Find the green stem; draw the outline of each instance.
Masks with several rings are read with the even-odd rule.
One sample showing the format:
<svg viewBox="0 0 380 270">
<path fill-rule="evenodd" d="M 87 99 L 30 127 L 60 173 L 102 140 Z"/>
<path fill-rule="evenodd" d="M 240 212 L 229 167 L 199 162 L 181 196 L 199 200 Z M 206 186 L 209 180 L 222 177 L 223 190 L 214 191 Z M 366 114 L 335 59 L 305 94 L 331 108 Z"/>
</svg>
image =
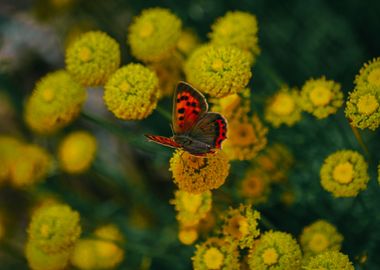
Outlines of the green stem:
<svg viewBox="0 0 380 270">
<path fill-rule="evenodd" d="M 369 152 L 367 146 L 366 146 L 362 137 L 360 133 L 357 128 L 351 125 L 350 125 L 354 135 L 360 146 L 367 157 L 369 157 Z"/>
<path fill-rule="evenodd" d="M 165 118 L 170 121 L 172 121 L 172 117 L 170 113 L 166 110 L 159 106 L 157 106 L 156 111 L 159 113 Z"/>
</svg>

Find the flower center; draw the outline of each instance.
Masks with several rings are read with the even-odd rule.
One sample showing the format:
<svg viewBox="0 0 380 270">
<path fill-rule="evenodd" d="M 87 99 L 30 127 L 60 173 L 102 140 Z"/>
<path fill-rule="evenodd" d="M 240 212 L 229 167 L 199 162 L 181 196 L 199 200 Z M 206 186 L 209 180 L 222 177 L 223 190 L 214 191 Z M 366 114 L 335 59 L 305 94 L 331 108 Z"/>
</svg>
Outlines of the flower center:
<svg viewBox="0 0 380 270">
<path fill-rule="evenodd" d="M 358 102 L 357 106 L 359 113 L 367 115 L 370 115 L 376 111 L 379 106 L 379 104 L 375 96 L 370 94 L 366 94 L 366 95 L 361 96 Z"/>
<path fill-rule="evenodd" d="M 127 81 L 123 81 L 119 86 L 119 89 L 123 92 L 128 92 L 130 89 L 130 85 Z"/>
<path fill-rule="evenodd" d="M 243 190 L 244 190 L 246 195 L 254 197 L 257 197 L 262 194 L 263 190 L 263 184 L 261 180 L 258 176 L 251 176 L 248 180 L 244 182 Z"/>
<path fill-rule="evenodd" d="M 331 100 L 332 96 L 331 90 L 324 86 L 317 86 L 310 92 L 309 97 L 310 99 L 315 106 L 324 106 L 328 104 Z"/>
<path fill-rule="evenodd" d="M 368 82 L 371 84 L 378 86 L 380 86 L 380 68 L 375 68 L 377 69 L 372 70 L 369 74 L 367 78 Z"/>
<path fill-rule="evenodd" d="M 285 93 L 279 93 L 272 104 L 272 108 L 274 112 L 275 113 L 279 115 L 285 116 L 290 114 L 294 111 L 295 105 L 295 103 L 292 97 L 289 95 Z"/>
<path fill-rule="evenodd" d="M 212 69 L 215 71 L 221 71 L 223 69 L 224 63 L 221 59 L 216 59 L 212 64 Z"/>
<path fill-rule="evenodd" d="M 278 255 L 277 251 L 273 248 L 269 248 L 265 250 L 262 255 L 263 262 L 267 265 L 272 265 L 277 263 L 278 261 Z"/>
<path fill-rule="evenodd" d="M 224 257 L 224 256 L 220 250 L 214 247 L 211 247 L 205 252 L 203 257 L 205 265 L 206 265 L 207 269 L 220 269 L 223 263 Z"/>
<path fill-rule="evenodd" d="M 315 233 L 312 237 L 309 243 L 309 246 L 312 251 L 316 253 L 319 253 L 323 251 L 328 247 L 329 243 L 329 242 L 325 235 L 321 233 Z"/>
<path fill-rule="evenodd" d="M 87 47 L 82 47 L 79 52 L 79 58 L 82 62 L 86 62 L 90 61 L 92 57 L 92 53 L 91 50 Z"/>
<path fill-rule="evenodd" d="M 186 211 L 193 213 L 194 213 L 198 210 L 201 205 L 202 201 L 202 194 L 192 194 L 187 192 L 183 192 L 182 197 L 182 203 Z"/>
<path fill-rule="evenodd" d="M 51 88 L 47 88 L 42 91 L 42 97 L 44 101 L 49 102 L 53 101 L 54 97 L 55 97 L 55 93 L 54 92 Z"/>
<path fill-rule="evenodd" d="M 141 38 L 145 38 L 149 37 L 153 34 L 154 30 L 154 27 L 151 22 L 145 22 L 141 27 L 139 33 L 139 34 Z"/>
<path fill-rule="evenodd" d="M 230 124 L 230 131 L 228 131 L 227 137 L 229 137 L 229 142 L 234 145 L 237 146 L 245 146 L 253 144 L 257 139 L 256 136 L 255 131 L 252 125 L 247 121 L 242 123 L 237 121 L 232 121 L 234 122 Z"/>
<path fill-rule="evenodd" d="M 353 179 L 353 173 L 354 173 L 353 169 L 353 165 L 349 162 L 343 162 L 345 163 L 341 163 L 336 166 L 333 171 L 333 179 L 337 182 L 342 184 L 346 184 L 350 183 Z"/>
<path fill-rule="evenodd" d="M 48 238 L 48 237 L 50 233 L 50 226 L 46 224 L 43 224 L 40 229 L 40 233 L 43 238 Z"/>
</svg>

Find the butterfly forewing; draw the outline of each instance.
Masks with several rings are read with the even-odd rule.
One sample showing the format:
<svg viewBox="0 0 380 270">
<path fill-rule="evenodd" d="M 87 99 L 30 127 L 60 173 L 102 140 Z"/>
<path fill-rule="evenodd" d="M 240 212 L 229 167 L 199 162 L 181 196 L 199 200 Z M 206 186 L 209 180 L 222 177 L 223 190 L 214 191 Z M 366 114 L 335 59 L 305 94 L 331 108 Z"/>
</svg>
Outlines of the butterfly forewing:
<svg viewBox="0 0 380 270">
<path fill-rule="evenodd" d="M 181 146 L 177 143 L 171 138 L 166 137 L 162 136 L 154 135 L 145 134 L 145 135 L 148 139 L 157 143 L 163 145 L 175 148 L 177 148 Z"/>
</svg>

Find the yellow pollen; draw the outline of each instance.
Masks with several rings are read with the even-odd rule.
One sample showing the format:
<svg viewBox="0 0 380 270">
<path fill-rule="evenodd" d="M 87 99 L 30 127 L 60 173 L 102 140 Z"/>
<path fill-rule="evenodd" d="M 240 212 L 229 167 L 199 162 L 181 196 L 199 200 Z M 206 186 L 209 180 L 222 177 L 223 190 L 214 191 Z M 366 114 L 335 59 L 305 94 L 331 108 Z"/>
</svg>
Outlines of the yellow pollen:
<svg viewBox="0 0 380 270">
<path fill-rule="evenodd" d="M 44 101 L 49 102 L 53 101 L 54 97 L 55 97 L 55 93 L 54 92 L 51 88 L 47 88 L 42 91 L 42 97 Z"/>
<path fill-rule="evenodd" d="M 329 245 L 329 242 L 325 235 L 321 233 L 315 233 L 312 237 L 309 243 L 309 246 L 312 251 L 316 253 L 319 253 L 325 250 L 326 250 Z"/>
<path fill-rule="evenodd" d="M 265 250 L 262 255 L 263 262 L 267 265 L 272 265 L 277 263 L 278 261 L 278 255 L 277 251 L 273 248 L 269 248 Z"/>
<path fill-rule="evenodd" d="M 79 52 L 79 59 L 84 62 L 86 62 L 90 61 L 92 57 L 92 53 L 90 49 L 87 47 L 82 47 Z"/>
<path fill-rule="evenodd" d="M 220 250 L 214 247 L 211 247 L 205 252 L 203 257 L 205 265 L 206 265 L 207 269 L 220 269 L 223 264 L 224 256 Z"/>
<path fill-rule="evenodd" d="M 295 102 L 291 96 L 285 93 L 279 93 L 272 104 L 272 109 L 276 114 L 284 116 L 287 115 L 291 114 L 294 110 L 295 106 Z"/>
<path fill-rule="evenodd" d="M 354 174 L 353 165 L 349 162 L 343 162 L 345 163 L 341 163 L 336 166 L 333 171 L 333 179 L 337 182 L 342 184 L 346 184 L 350 183 L 353 179 Z"/>
<path fill-rule="evenodd" d="M 328 104 L 331 100 L 332 96 L 331 90 L 326 87 L 322 86 L 317 86 L 310 92 L 309 97 L 310 99 L 315 106 L 324 106 Z"/>
<path fill-rule="evenodd" d="M 371 115 L 373 113 L 378 109 L 379 105 L 378 101 L 377 101 L 375 96 L 370 94 L 365 95 L 361 96 L 358 102 L 357 106 L 359 113 L 367 115 Z"/>
<path fill-rule="evenodd" d="M 223 69 L 224 63 L 221 59 L 216 59 L 212 64 L 212 69 L 215 71 L 221 71 Z"/>
<path fill-rule="evenodd" d="M 186 211 L 193 213 L 194 213 L 198 210 L 201 205 L 202 201 L 202 194 L 192 194 L 187 192 L 183 192 L 182 199 L 182 203 Z"/>
<path fill-rule="evenodd" d="M 151 22 L 146 22 L 141 26 L 139 34 L 141 38 L 145 38 L 149 37 L 153 34 L 154 30 L 154 27 Z"/>
<path fill-rule="evenodd" d="M 378 86 L 380 86 L 380 68 L 375 68 L 377 69 L 372 70 L 369 74 L 367 78 L 368 82 L 371 84 Z"/>
<path fill-rule="evenodd" d="M 49 230 L 50 232 L 49 225 L 45 224 L 43 224 L 40 229 L 41 236 L 45 238 L 47 238 L 49 235 Z"/>
<path fill-rule="evenodd" d="M 128 92 L 130 88 L 130 84 L 126 81 L 123 81 L 119 86 L 120 90 L 123 92 Z"/>
</svg>

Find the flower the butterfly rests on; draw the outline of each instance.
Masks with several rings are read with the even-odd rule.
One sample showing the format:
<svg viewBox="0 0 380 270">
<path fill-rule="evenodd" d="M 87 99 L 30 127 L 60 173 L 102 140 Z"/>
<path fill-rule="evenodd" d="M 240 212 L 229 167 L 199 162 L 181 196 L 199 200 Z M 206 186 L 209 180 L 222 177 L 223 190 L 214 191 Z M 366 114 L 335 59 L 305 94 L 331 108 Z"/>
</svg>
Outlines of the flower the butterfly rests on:
<svg viewBox="0 0 380 270">
<path fill-rule="evenodd" d="M 220 149 L 222 142 L 226 139 L 227 127 L 227 123 L 225 119 L 220 113 L 208 112 L 208 105 L 204 96 L 190 85 L 184 82 L 179 82 L 174 94 L 173 101 L 172 124 L 173 136 L 169 138 L 155 135 L 144 135 L 151 141 L 167 146 L 175 148 L 180 148 L 196 156 L 202 156 L 208 153 L 214 153 L 216 149 Z"/>
</svg>

